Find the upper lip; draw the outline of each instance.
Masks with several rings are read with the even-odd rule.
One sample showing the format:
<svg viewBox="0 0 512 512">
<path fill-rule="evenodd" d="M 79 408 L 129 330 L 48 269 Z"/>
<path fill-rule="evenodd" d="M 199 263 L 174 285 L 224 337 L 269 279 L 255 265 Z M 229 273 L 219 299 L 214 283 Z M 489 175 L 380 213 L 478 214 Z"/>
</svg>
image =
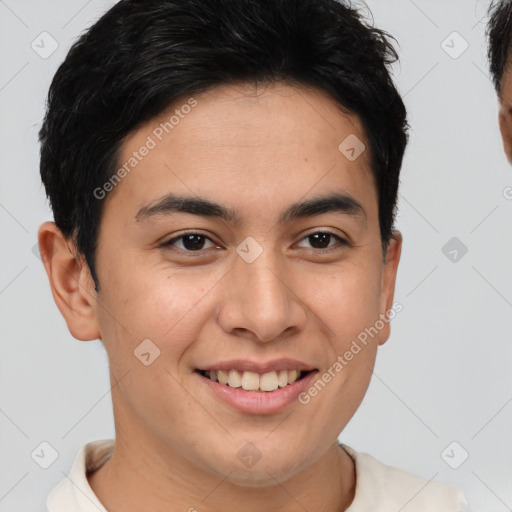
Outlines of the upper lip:
<svg viewBox="0 0 512 512">
<path fill-rule="evenodd" d="M 264 362 L 245 359 L 236 359 L 214 363 L 205 366 L 197 369 L 207 371 L 216 371 L 221 370 L 226 371 L 234 369 L 242 371 L 250 371 L 261 374 L 267 373 L 272 371 L 287 370 L 292 370 L 309 371 L 317 369 L 301 361 L 289 358 L 281 358 Z"/>
</svg>

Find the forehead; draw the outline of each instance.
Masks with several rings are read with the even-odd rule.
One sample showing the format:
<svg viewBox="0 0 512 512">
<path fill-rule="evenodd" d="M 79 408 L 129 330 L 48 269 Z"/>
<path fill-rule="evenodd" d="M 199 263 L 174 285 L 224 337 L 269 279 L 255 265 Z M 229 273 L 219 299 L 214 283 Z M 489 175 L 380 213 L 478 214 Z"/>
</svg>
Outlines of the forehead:
<svg viewBox="0 0 512 512">
<path fill-rule="evenodd" d="M 248 84 L 227 84 L 216 87 L 194 97 L 198 104 L 186 118 L 194 119 L 180 125 L 179 131 L 182 138 L 197 146 L 227 144 L 232 141 L 237 147 L 270 149 L 280 147 L 315 147 L 319 148 L 336 146 L 340 135 L 353 133 L 365 137 L 362 125 L 357 117 L 342 111 L 339 104 L 326 92 L 316 88 L 279 83 L 256 85 Z M 152 122 L 146 128 L 169 121 L 169 113 L 181 110 L 191 98 L 183 97 L 164 113 Z M 203 130 L 194 130 L 198 125 L 202 125 Z"/>
<path fill-rule="evenodd" d="M 160 115 L 142 126 L 124 141 L 117 163 L 119 168 L 124 166 L 130 170 L 110 195 L 109 201 L 122 196 L 123 202 L 132 203 L 135 214 L 145 205 L 168 192 L 206 197 L 242 211 L 252 201 L 270 208 L 278 203 L 324 192 L 331 192 L 335 189 L 353 194 L 366 195 L 376 202 L 377 198 L 370 163 L 369 147 L 361 122 L 355 115 L 344 113 L 328 93 L 321 90 L 278 83 L 256 87 L 248 84 L 227 84 L 196 95 L 183 97 Z"/>
</svg>

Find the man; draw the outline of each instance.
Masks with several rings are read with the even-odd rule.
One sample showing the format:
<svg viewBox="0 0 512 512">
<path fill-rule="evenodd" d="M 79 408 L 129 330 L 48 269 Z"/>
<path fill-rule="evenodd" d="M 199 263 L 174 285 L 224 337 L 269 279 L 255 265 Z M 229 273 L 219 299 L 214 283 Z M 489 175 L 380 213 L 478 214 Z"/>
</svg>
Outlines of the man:
<svg viewBox="0 0 512 512">
<path fill-rule="evenodd" d="M 510 163 L 512 163 L 512 75 L 510 71 L 510 50 L 512 46 L 512 2 L 509 0 L 500 0 L 492 3 L 489 11 L 490 15 L 487 29 L 488 41 L 488 52 L 491 74 L 500 103 L 499 120 L 500 131 L 502 136 L 505 154 Z"/>
<path fill-rule="evenodd" d="M 109 358 L 116 440 L 92 441 L 80 449 L 70 473 L 48 496 L 48 511 L 230 511 L 242 508 L 249 511 L 466 511 L 460 490 L 395 469 L 338 442 L 338 437 L 359 406 L 368 388 L 378 347 L 390 337 L 389 321 L 401 308 L 393 299 L 402 236 L 393 229 L 399 174 L 406 143 L 406 111 L 386 66 L 397 58 L 387 34 L 364 23 L 356 11 L 333 0 L 125 0 L 118 3 L 76 42 L 54 77 L 41 134 L 41 173 L 56 219 L 39 229 L 39 244 L 54 297 L 72 335 L 79 340 L 101 339 Z"/>
</svg>

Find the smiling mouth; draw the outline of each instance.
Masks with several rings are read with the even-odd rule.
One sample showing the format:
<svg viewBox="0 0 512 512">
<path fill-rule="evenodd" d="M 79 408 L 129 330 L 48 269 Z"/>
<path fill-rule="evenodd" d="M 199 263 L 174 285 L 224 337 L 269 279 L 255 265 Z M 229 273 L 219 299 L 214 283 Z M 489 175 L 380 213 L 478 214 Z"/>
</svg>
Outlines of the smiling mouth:
<svg viewBox="0 0 512 512">
<path fill-rule="evenodd" d="M 314 370 L 309 371 L 291 370 L 283 370 L 273 371 L 262 374 L 250 371 L 241 371 L 234 369 L 229 370 L 195 370 L 204 377 L 223 385 L 248 391 L 263 392 L 271 392 L 288 386 L 302 379 Z"/>
</svg>

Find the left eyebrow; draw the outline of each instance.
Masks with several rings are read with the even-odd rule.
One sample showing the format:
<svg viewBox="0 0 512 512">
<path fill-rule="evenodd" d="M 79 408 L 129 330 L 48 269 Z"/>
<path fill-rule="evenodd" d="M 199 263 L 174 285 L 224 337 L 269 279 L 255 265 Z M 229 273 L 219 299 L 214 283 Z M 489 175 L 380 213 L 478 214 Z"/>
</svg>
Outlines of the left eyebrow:
<svg viewBox="0 0 512 512">
<path fill-rule="evenodd" d="M 160 198 L 156 202 L 142 207 L 134 218 L 137 222 L 154 217 L 176 213 L 184 213 L 213 218 L 218 218 L 234 224 L 239 224 L 242 220 L 238 213 L 232 209 L 211 201 L 205 198 L 188 196 L 181 196 L 170 193 Z M 306 218 L 328 213 L 338 213 L 366 220 L 366 213 L 361 203 L 353 197 L 344 193 L 334 193 L 291 204 L 280 216 L 278 222 L 282 224 L 289 223 L 302 218 Z"/>
<path fill-rule="evenodd" d="M 359 217 L 362 220 L 366 220 L 366 213 L 361 203 L 351 196 L 347 194 L 334 193 L 326 196 L 322 196 L 310 199 L 302 202 L 298 202 L 292 205 L 285 210 L 280 217 L 279 221 L 281 224 L 291 222 L 297 219 L 311 217 L 318 215 L 329 213 L 338 213 L 355 217 Z"/>
</svg>

